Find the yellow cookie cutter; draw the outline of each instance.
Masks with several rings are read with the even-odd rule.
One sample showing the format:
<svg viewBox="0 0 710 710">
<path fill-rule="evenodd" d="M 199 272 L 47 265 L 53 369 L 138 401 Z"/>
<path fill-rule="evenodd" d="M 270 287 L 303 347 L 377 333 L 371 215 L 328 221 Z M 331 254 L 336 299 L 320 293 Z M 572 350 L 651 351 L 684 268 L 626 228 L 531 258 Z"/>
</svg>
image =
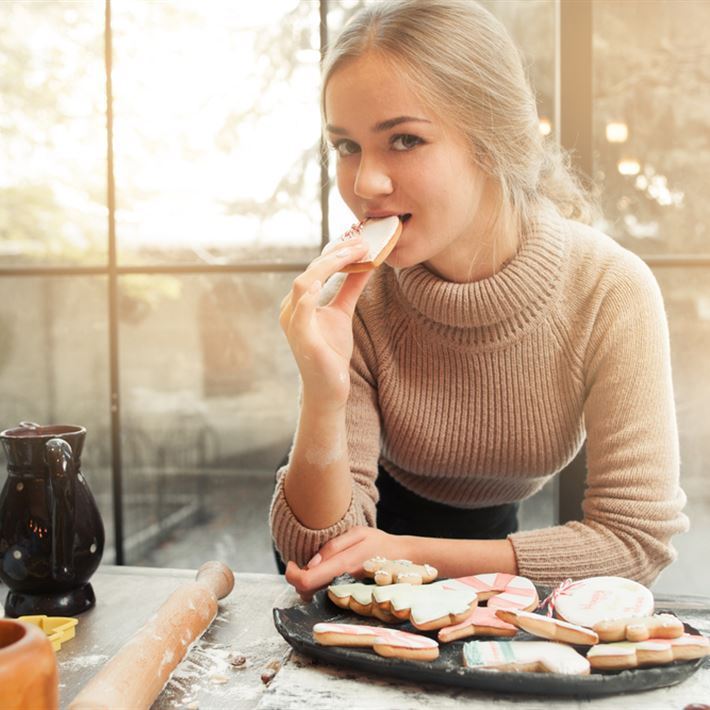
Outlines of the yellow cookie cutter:
<svg viewBox="0 0 710 710">
<path fill-rule="evenodd" d="M 77 619 L 69 617 L 54 617 L 43 615 L 31 615 L 27 616 L 20 616 L 18 619 L 35 625 L 45 632 L 51 644 L 54 651 L 59 651 L 61 647 L 62 643 L 66 642 L 75 637 L 75 628 L 78 623 Z"/>
</svg>

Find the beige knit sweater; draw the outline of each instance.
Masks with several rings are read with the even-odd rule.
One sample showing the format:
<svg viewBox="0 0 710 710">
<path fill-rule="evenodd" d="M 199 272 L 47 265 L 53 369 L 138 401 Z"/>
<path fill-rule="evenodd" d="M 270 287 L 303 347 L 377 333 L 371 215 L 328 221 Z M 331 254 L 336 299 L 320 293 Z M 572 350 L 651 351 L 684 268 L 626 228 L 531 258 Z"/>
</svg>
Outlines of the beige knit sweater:
<svg viewBox="0 0 710 710">
<path fill-rule="evenodd" d="M 327 540 L 357 524 L 375 526 L 377 493 L 375 482 L 378 461 L 399 483 L 425 498 L 469 509 L 523 500 L 536 492 L 571 460 L 587 437 L 588 472 L 583 521 L 509 535 L 521 574 L 540 584 L 554 584 L 567 577 L 622 574 L 648 584 L 675 558 L 671 535 L 686 530 L 685 496 L 679 486 L 679 458 L 666 319 L 660 291 L 650 271 L 641 260 L 608 237 L 583 225 L 546 213 L 523 239 L 519 253 L 494 277 L 466 285 L 438 279 L 423 266 L 400 270 L 381 267 L 359 300 L 354 323 L 355 349 L 351 365 L 352 385 L 347 421 L 353 488 L 351 506 L 341 521 L 326 530 L 305 529 L 292 514 L 283 492 L 283 469 L 272 500 L 271 523 L 274 540 L 284 559 L 305 563 Z"/>
</svg>

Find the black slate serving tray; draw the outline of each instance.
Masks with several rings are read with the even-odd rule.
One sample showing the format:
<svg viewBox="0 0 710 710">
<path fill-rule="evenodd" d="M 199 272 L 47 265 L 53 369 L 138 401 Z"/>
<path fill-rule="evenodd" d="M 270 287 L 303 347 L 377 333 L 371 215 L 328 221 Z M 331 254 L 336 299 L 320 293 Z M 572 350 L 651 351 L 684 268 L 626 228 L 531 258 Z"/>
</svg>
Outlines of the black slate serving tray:
<svg viewBox="0 0 710 710">
<path fill-rule="evenodd" d="M 431 662 L 410 661 L 380 657 L 372 649 L 324 646 L 315 643 L 312 634 L 313 626 L 319 622 L 380 624 L 377 620 L 358 616 L 340 609 L 329 600 L 325 591 L 315 593 L 312 602 L 288 608 L 273 609 L 274 622 L 277 630 L 291 646 L 301 653 L 338 666 L 419 683 L 432 683 L 500 692 L 556 696 L 571 696 L 587 698 L 648 690 L 677 684 L 688 678 L 700 668 L 704 659 L 674 663 L 665 666 L 613 672 L 596 672 L 586 676 L 575 676 L 547 673 L 520 673 L 467 669 L 462 664 L 462 645 L 467 639 L 440 645 L 440 657 Z M 420 633 L 407 623 L 396 628 Z M 520 631 L 515 640 L 533 639 L 527 634 Z M 695 629 L 686 624 L 686 632 L 699 633 Z"/>
</svg>

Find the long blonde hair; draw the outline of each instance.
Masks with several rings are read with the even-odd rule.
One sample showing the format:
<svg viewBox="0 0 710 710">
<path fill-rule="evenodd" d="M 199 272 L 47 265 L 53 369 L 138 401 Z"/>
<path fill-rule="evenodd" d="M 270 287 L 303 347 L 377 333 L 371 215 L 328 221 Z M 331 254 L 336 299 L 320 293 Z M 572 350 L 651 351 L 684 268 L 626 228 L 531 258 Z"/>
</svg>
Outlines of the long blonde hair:
<svg viewBox="0 0 710 710">
<path fill-rule="evenodd" d="M 420 98 L 439 115 L 444 116 L 466 135 L 474 161 L 499 184 L 501 195 L 525 228 L 542 205 L 551 203 L 566 217 L 589 223 L 595 214 L 593 204 L 571 169 L 567 155 L 551 140 L 541 136 L 535 98 L 526 76 L 521 55 L 502 24 L 487 10 L 473 0 L 383 0 L 362 9 L 353 16 L 327 52 L 323 66 L 322 111 L 327 82 L 337 69 L 368 52 L 380 53 L 385 61 L 393 61 L 411 80 Z"/>
</svg>

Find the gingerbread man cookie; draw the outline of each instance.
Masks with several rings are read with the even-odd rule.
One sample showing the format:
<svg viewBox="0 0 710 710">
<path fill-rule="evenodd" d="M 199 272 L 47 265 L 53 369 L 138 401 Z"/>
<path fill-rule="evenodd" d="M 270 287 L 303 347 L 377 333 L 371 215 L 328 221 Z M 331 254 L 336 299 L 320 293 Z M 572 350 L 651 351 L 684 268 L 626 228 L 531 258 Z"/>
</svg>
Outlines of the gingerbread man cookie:
<svg viewBox="0 0 710 710">
<path fill-rule="evenodd" d="M 424 636 L 387 628 L 366 626 L 351 624 L 325 623 L 319 623 L 314 626 L 313 631 L 314 640 L 321 645 L 357 647 L 371 647 L 378 655 L 411 660 L 435 660 L 439 654 L 439 650 L 437 642 Z"/>
<path fill-rule="evenodd" d="M 651 616 L 606 620 L 596 623 L 593 628 L 602 642 L 631 641 L 643 641 L 650 638 L 659 639 L 670 639 L 682 636 L 684 632 L 683 622 L 674 615 L 667 614 L 655 614 Z"/>
<path fill-rule="evenodd" d="M 599 642 L 599 637 L 596 632 L 581 626 L 543 615 L 514 609 L 498 609 L 495 614 L 504 621 L 535 636 L 546 639 L 576 645 L 587 645 L 591 646 Z"/>
<path fill-rule="evenodd" d="M 705 636 L 686 634 L 673 639 L 652 639 L 636 642 L 627 641 L 601 644 L 595 645 L 588 651 L 587 656 L 592 668 L 596 670 L 620 670 L 648 666 L 662 665 L 670 663 L 676 660 L 688 660 L 700 658 L 710 654 L 710 643 Z"/>
<path fill-rule="evenodd" d="M 572 647 L 549 641 L 471 641 L 463 645 L 463 659 L 465 667 L 475 669 L 490 669 L 504 671 L 539 672 L 559 673 L 569 675 L 586 675 L 590 673 L 590 664 L 585 657 L 575 651 Z"/>
<path fill-rule="evenodd" d="M 509 574 L 500 573 L 496 574 L 483 574 L 447 580 L 437 583 L 445 588 L 458 589 L 473 588 L 477 593 L 479 601 L 483 599 L 487 600 L 487 606 L 476 606 L 462 622 L 441 629 L 438 634 L 439 641 L 445 643 L 458 639 L 473 636 L 498 636 L 509 637 L 517 634 L 517 628 L 496 615 L 496 609 L 512 609 L 529 610 L 537 607 L 539 600 L 536 588 L 531 581 L 526 578 Z"/>
<path fill-rule="evenodd" d="M 375 557 L 363 562 L 363 569 L 367 577 L 373 578 L 377 585 L 389 585 L 395 583 L 406 583 L 418 585 L 434 582 L 439 572 L 433 567 L 427 564 L 419 565 L 407 560 L 389 560 L 382 557 Z"/>
</svg>

